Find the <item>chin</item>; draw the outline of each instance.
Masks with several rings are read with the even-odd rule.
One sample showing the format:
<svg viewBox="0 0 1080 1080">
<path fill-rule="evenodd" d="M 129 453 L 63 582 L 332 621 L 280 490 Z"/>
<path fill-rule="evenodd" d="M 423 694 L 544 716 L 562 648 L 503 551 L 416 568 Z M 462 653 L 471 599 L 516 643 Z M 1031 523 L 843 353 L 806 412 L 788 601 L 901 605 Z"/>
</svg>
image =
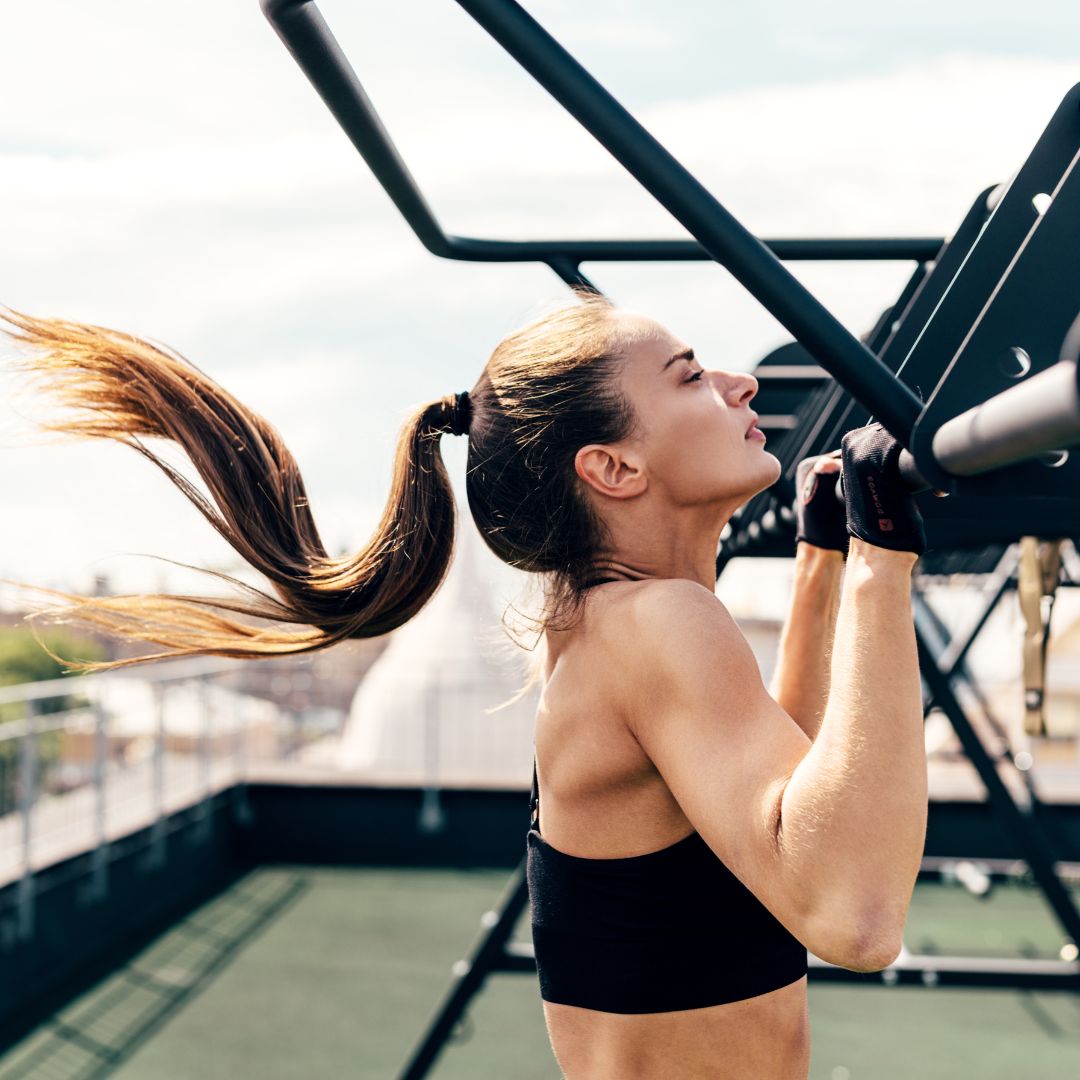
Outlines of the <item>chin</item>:
<svg viewBox="0 0 1080 1080">
<path fill-rule="evenodd" d="M 782 474 L 783 468 L 776 456 L 762 448 L 759 459 L 751 468 L 745 468 L 745 473 L 732 483 L 732 478 L 727 478 L 727 483 L 723 485 L 725 499 L 736 498 L 740 506 L 747 503 L 761 492 L 773 486 Z"/>
<path fill-rule="evenodd" d="M 770 477 L 760 490 L 766 487 L 770 486 L 778 480 L 782 474 L 783 468 L 778 458 L 767 450 L 762 450 L 763 460 L 763 469 Z"/>
<path fill-rule="evenodd" d="M 778 459 L 773 455 L 764 450 L 762 466 L 753 490 L 749 495 L 747 501 L 751 498 L 775 484 L 782 474 L 783 468 Z"/>
</svg>

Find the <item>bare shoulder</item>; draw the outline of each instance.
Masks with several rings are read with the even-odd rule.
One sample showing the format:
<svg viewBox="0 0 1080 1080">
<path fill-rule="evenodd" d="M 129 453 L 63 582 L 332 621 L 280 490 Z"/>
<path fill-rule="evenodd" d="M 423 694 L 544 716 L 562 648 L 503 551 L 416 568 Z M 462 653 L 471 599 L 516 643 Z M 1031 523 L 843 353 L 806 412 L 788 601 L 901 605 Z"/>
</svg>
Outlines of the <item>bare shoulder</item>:
<svg viewBox="0 0 1080 1080">
<path fill-rule="evenodd" d="M 719 639 L 727 645 L 746 644 L 745 638 L 725 605 L 712 591 L 692 580 L 671 578 L 640 582 L 634 591 L 623 596 L 611 621 L 611 631 L 621 636 L 623 645 L 630 655 L 646 661 L 655 656 L 658 644 L 670 644 L 673 656 L 686 655 L 688 647 L 703 634 L 708 636 L 710 646 Z"/>
<path fill-rule="evenodd" d="M 613 590 L 598 621 L 605 655 L 618 658 L 618 688 L 627 721 L 633 729 L 633 716 L 672 684 L 694 681 L 727 677 L 730 688 L 747 691 L 747 682 L 760 685 L 760 672 L 744 635 L 722 601 L 712 591 L 689 579 L 670 578 L 636 582 L 616 595 Z"/>
</svg>

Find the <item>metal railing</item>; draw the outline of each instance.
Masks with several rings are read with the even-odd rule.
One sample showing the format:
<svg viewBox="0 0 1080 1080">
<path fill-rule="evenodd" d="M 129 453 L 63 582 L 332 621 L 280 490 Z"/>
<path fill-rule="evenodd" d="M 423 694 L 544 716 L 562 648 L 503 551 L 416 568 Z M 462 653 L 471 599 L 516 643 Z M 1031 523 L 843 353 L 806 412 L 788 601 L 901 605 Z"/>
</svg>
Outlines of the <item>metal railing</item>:
<svg viewBox="0 0 1080 1080">
<path fill-rule="evenodd" d="M 181 811 L 200 828 L 210 829 L 214 800 L 227 791 L 241 820 L 248 814 L 246 785 L 253 780 L 371 784 L 422 787 L 426 796 L 417 828 L 437 832 L 441 824 L 439 793 L 444 787 L 529 787 L 535 692 L 507 711 L 486 713 L 506 697 L 506 682 L 478 675 L 422 686 L 416 672 L 372 671 L 368 691 L 354 701 L 354 717 L 336 708 L 292 708 L 276 673 L 271 696 L 261 696 L 244 686 L 250 664 L 234 659 L 192 658 L 108 672 L 0 687 L 0 890 L 15 885 L 14 918 L 0 911 L 0 945 L 32 936 L 37 874 L 64 861 L 80 857 L 79 872 L 87 874 L 86 899 L 103 899 L 107 893 L 111 844 L 141 833 L 147 869 L 165 862 L 168 821 Z M 289 686 L 312 677 L 299 668 L 280 673 Z"/>
<path fill-rule="evenodd" d="M 33 936 L 36 874 L 71 857 L 83 856 L 88 877 L 87 899 L 105 897 L 110 843 L 147 829 L 147 865 L 159 864 L 165 856 L 165 826 L 169 815 L 189 807 L 197 822 L 208 824 L 212 798 L 221 791 L 239 786 L 241 801 L 251 752 L 283 753 L 290 745 L 289 715 L 274 703 L 223 689 L 218 677 L 236 669 L 236 661 L 200 660 L 161 664 L 151 672 L 97 674 L 0 687 L 0 717 L 21 711 L 23 715 L 0 721 L 0 888 L 16 883 L 14 917 L 3 926 L 5 939 Z"/>
</svg>

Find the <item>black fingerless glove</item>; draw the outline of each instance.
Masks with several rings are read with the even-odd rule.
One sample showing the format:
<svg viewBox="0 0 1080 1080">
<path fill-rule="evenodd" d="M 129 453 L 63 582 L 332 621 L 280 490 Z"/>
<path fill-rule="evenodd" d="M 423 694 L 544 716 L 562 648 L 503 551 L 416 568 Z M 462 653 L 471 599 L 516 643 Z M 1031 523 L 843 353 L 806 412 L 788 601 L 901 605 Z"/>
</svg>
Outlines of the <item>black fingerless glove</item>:
<svg viewBox="0 0 1080 1080">
<path fill-rule="evenodd" d="M 909 488 L 899 473 L 898 460 L 902 447 L 878 422 L 846 433 L 841 442 L 842 475 L 848 533 L 873 545 L 894 550 L 910 551 L 920 555 L 925 551 L 926 541 L 923 519 Z"/>
<path fill-rule="evenodd" d="M 842 552 L 846 557 L 849 541 L 844 504 L 837 496 L 836 487 L 840 472 L 814 473 L 814 464 L 823 457 L 839 457 L 840 451 L 835 451 L 830 454 L 806 458 L 799 462 L 796 471 L 796 495 L 794 507 L 797 525 L 796 542 L 804 541 L 818 547 Z"/>
</svg>

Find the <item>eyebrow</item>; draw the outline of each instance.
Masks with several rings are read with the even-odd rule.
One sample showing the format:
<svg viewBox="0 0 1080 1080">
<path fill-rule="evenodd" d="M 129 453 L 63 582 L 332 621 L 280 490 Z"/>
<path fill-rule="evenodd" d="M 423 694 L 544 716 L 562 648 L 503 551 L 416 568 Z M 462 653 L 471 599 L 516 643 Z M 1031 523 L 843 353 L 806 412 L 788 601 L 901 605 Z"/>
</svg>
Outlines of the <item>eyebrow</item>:
<svg viewBox="0 0 1080 1080">
<path fill-rule="evenodd" d="M 677 353 L 668 360 L 660 370 L 661 373 L 665 372 L 672 364 L 679 360 L 685 359 L 691 361 L 696 359 L 693 348 L 688 348 Z"/>
</svg>

